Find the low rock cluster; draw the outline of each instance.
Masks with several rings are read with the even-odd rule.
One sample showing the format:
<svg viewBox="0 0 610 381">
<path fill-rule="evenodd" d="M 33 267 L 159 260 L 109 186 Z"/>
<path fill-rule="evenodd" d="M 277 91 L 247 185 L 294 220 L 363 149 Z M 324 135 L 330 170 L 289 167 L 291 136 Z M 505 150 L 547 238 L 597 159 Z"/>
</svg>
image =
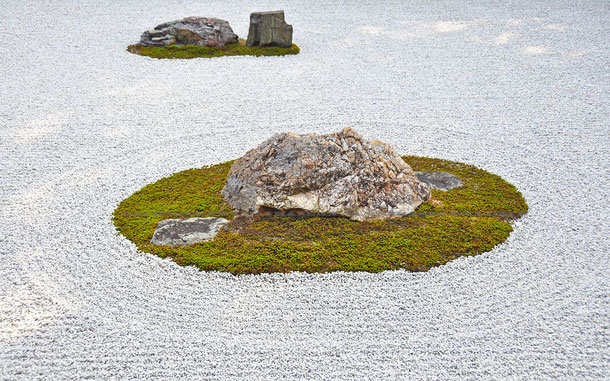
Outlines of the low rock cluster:
<svg viewBox="0 0 610 381">
<path fill-rule="evenodd" d="M 235 34 L 227 21 L 215 18 L 199 17 L 188 17 L 183 19 L 164 23 L 144 32 L 141 36 L 140 45 L 145 46 L 161 47 L 171 45 L 193 45 L 205 47 L 221 47 L 238 42 L 238 36 Z"/>
</svg>

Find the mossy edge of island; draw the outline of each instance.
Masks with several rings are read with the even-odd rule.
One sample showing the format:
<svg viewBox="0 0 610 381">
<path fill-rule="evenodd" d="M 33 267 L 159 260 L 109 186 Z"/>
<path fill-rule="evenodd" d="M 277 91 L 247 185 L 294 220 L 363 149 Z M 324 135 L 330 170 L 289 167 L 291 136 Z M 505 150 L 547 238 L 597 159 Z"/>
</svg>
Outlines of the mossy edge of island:
<svg viewBox="0 0 610 381">
<path fill-rule="evenodd" d="M 256 46 L 252 47 L 245 46 L 245 39 L 240 39 L 238 43 L 227 45 L 223 48 L 213 47 L 202 47 L 194 45 L 185 45 L 183 46 L 171 45 L 164 47 L 149 47 L 136 44 L 127 46 L 127 51 L 134 54 L 160 59 L 179 59 L 210 58 L 228 56 L 254 56 L 258 57 L 265 56 L 277 56 L 294 55 L 300 53 L 300 48 L 295 44 L 287 48 L 273 46 L 267 47 Z"/>
<path fill-rule="evenodd" d="M 465 185 L 447 192 L 432 190 L 432 197 L 409 216 L 382 221 L 358 222 L 343 218 L 307 217 L 271 217 L 259 218 L 236 230 L 237 220 L 232 222 L 211 241 L 185 247 L 157 246 L 149 243 L 158 221 L 169 218 L 206 217 L 222 217 L 230 219 L 236 215 L 220 194 L 232 161 L 201 168 L 185 170 L 147 185 L 121 202 L 113 213 L 113 221 L 118 231 L 134 243 L 140 251 L 171 259 L 183 266 L 193 266 L 205 271 L 221 271 L 236 274 L 249 274 L 300 271 L 315 273 L 338 271 L 360 271 L 377 272 L 389 270 L 425 271 L 459 257 L 475 255 L 487 252 L 508 238 L 512 230 L 511 221 L 527 213 L 528 207 L 520 192 L 511 184 L 497 176 L 471 165 L 439 159 L 404 156 L 405 161 L 416 171 L 446 171 L 463 179 Z"/>
</svg>

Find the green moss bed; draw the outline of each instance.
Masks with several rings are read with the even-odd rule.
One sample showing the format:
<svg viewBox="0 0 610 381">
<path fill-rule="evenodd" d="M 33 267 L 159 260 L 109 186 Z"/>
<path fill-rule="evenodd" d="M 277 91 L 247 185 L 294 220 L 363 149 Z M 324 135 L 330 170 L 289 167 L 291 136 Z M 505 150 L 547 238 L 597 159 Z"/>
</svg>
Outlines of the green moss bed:
<svg viewBox="0 0 610 381">
<path fill-rule="evenodd" d="M 527 213 L 528 207 L 520 192 L 512 185 L 499 177 L 473 166 L 439 159 L 405 156 L 404 160 L 416 171 L 445 171 L 460 177 L 464 182 L 464 186 L 445 192 L 432 189 L 432 198 L 409 216 L 384 221 L 358 222 L 344 218 L 312 217 L 262 217 L 250 220 L 235 217 L 213 240 L 186 247 L 157 246 L 150 244 L 157 222 L 170 218 L 207 217 L 233 218 L 237 213 L 222 199 L 221 192 L 232 161 L 198 169 L 185 170 L 146 186 L 120 203 L 113 215 L 113 221 L 119 232 L 136 244 L 141 251 L 172 259 L 180 265 L 192 265 L 206 271 L 216 270 L 238 274 L 302 271 L 307 272 L 360 271 L 377 272 L 396 269 L 411 271 L 424 271 L 459 257 L 476 255 L 490 250 L 508 237 L 512 230 L 509 222 Z"/>
<path fill-rule="evenodd" d="M 239 43 L 231 44 L 222 48 L 210 47 L 203 47 L 192 45 L 188 45 L 180 46 L 172 45 L 165 47 L 147 47 L 139 45 L 129 45 L 127 51 L 136 54 L 161 59 L 181 59 L 204 58 L 209 58 L 227 56 L 241 56 L 245 55 L 254 56 L 278 56 L 299 54 L 300 48 L 294 44 L 289 48 L 275 47 L 249 47 L 245 46 L 245 40 L 241 39 Z"/>
</svg>

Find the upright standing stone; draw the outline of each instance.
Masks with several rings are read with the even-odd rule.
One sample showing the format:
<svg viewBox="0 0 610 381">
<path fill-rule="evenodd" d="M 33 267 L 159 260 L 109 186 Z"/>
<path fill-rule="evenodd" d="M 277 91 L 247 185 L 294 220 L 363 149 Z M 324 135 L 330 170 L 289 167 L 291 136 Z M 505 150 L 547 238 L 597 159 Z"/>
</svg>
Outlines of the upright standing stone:
<svg viewBox="0 0 610 381">
<path fill-rule="evenodd" d="M 267 46 L 292 47 L 292 37 L 293 27 L 285 22 L 284 10 L 279 11 L 263 12 L 253 12 L 250 16 L 250 23 L 248 37 L 246 44 L 248 46 Z"/>
<path fill-rule="evenodd" d="M 463 181 L 458 177 L 452 174 L 445 172 L 415 172 L 417 177 L 419 181 L 426 183 L 430 188 L 439 190 L 443 191 L 447 191 L 463 185 Z"/>
</svg>

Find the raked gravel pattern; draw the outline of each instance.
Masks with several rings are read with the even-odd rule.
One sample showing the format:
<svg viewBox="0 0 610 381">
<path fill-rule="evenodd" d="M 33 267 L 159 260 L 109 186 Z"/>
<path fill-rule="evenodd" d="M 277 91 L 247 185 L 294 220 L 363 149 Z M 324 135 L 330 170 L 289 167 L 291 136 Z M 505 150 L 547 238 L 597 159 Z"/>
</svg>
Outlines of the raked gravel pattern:
<svg viewBox="0 0 610 381">
<path fill-rule="evenodd" d="M 328 379 L 489 380 L 493 379 L 602 380 L 610 378 L 609 196 L 610 188 L 610 8 L 606 0 L 514 1 L 438 1 L 270 2 L 211 1 L 3 0 L 0 4 L 0 298 L 0 380 L 69 379 L 220 379 Z M 457 260 L 425 273 L 388 272 L 241 276 L 201 272 L 140 252 L 114 229 L 109 217 L 117 204 L 142 186 L 178 171 L 237 158 L 274 133 L 282 131 L 328 133 L 350 126 L 371 138 L 389 142 L 402 153 L 445 158 L 470 163 L 502 176 L 523 191 L 531 212 L 519 221 L 509 239 L 488 254 Z M 284 9 L 302 53 L 296 56 L 263 58 L 235 57 L 178 61 L 149 59 L 124 52 L 149 26 L 190 15 L 213 16 L 228 20 L 237 34 L 246 37 L 250 11 Z"/>
</svg>

